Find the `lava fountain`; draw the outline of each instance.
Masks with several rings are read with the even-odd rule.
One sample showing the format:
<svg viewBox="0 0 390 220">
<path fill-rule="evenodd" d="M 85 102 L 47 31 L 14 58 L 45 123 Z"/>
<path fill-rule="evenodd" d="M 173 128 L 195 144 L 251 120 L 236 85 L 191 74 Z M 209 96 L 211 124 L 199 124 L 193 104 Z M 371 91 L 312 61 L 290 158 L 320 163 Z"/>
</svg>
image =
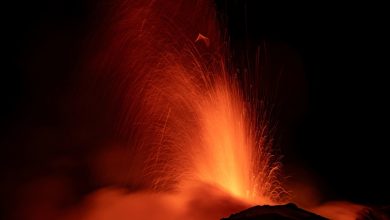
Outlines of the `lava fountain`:
<svg viewBox="0 0 390 220">
<path fill-rule="evenodd" d="M 252 203 L 279 203 L 286 193 L 279 184 L 278 177 L 280 165 L 276 157 L 272 155 L 272 139 L 267 112 L 256 91 L 242 90 L 242 84 L 229 61 L 227 42 L 223 39 L 212 2 L 195 0 L 197 1 L 122 1 L 112 4 L 118 6 L 112 10 L 102 28 L 100 42 L 104 46 L 98 49 L 97 56 L 92 63 L 94 76 L 112 83 L 110 87 L 121 105 L 119 129 L 121 135 L 127 138 L 132 157 L 127 159 L 134 161 L 131 174 L 136 181 L 157 191 L 181 191 L 199 183 L 203 183 L 217 187 L 239 198 Z"/>
<path fill-rule="evenodd" d="M 135 207 L 136 201 L 148 203 L 152 201 L 170 201 L 172 209 L 176 203 L 200 204 L 198 197 L 202 194 L 202 201 L 214 198 L 228 198 L 236 204 L 234 208 L 228 208 L 223 212 L 197 218 L 200 219 L 217 219 L 254 204 L 277 204 L 283 201 L 287 194 L 278 180 L 280 165 L 278 158 L 272 154 L 272 126 L 269 122 L 269 113 L 256 86 L 249 86 L 247 81 L 241 79 L 230 60 L 227 42 L 221 33 L 215 9 L 211 1 L 196 0 L 190 1 L 133 1 L 124 0 L 114 2 L 108 11 L 92 45 L 93 58 L 88 66 L 87 74 L 89 82 L 101 83 L 104 90 L 100 92 L 110 97 L 113 106 L 117 106 L 117 135 L 126 142 L 127 160 L 130 164 L 126 176 L 127 185 L 146 190 L 148 195 L 132 195 L 129 207 Z M 127 216 L 143 216 L 146 220 L 150 215 L 136 214 L 132 213 Z M 251 85 L 256 85 L 257 81 L 251 81 Z"/>
<path fill-rule="evenodd" d="M 281 186 L 279 157 L 274 154 L 274 135 L 275 125 L 272 121 L 272 109 L 262 91 L 259 73 L 242 71 L 235 66 L 221 20 L 211 0 L 116 0 L 102 1 L 97 5 L 99 23 L 89 37 L 85 52 L 87 62 L 75 81 L 76 95 L 66 93 L 64 111 L 65 120 L 61 120 L 58 139 L 65 142 L 47 154 L 56 156 L 36 165 L 50 166 L 46 174 L 42 171 L 44 178 L 38 177 L 35 182 L 23 184 L 12 202 L 16 204 L 10 215 L 12 219 L 107 220 L 135 219 L 139 220 L 162 219 L 216 220 L 230 216 L 229 219 L 246 219 L 247 214 L 270 217 L 292 216 L 291 219 L 303 219 L 298 216 L 310 216 L 306 219 L 323 219 L 292 204 L 278 205 L 288 201 L 289 193 Z M 371 217 L 371 213 L 362 206 L 345 203 L 331 203 L 321 207 L 309 207 L 312 211 L 334 219 L 357 219 L 359 212 Z M 43 130 L 41 139 L 51 147 L 52 141 Z M 32 138 L 32 147 L 42 143 Z M 38 148 L 37 153 L 41 152 L 45 148 Z"/>
</svg>

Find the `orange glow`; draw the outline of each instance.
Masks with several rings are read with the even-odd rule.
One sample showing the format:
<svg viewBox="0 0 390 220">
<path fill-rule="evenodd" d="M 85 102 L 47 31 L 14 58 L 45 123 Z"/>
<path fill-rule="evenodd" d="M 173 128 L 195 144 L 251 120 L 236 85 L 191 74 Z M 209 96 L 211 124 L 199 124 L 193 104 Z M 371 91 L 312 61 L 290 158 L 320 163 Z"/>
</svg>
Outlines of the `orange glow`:
<svg viewBox="0 0 390 220">
<path fill-rule="evenodd" d="M 124 1 L 123 6 L 115 11 L 116 18 L 109 26 L 109 30 L 104 29 L 106 43 L 102 53 L 102 57 L 98 57 L 98 68 L 103 78 L 110 74 L 119 84 L 115 93 L 121 100 L 120 132 L 125 137 L 129 137 L 128 144 L 131 154 L 130 160 L 134 162 L 128 175 L 130 182 L 148 186 L 157 192 L 182 191 L 200 183 L 214 186 L 248 202 L 260 204 L 281 202 L 285 192 L 278 182 L 279 162 L 271 155 L 272 139 L 265 107 L 257 105 L 262 98 L 256 91 L 250 96 L 243 91 L 228 59 L 226 43 L 220 35 L 214 8 L 211 1 L 198 1 L 177 1 L 164 4 L 158 1 Z"/>
<path fill-rule="evenodd" d="M 255 203 L 271 203 L 279 198 L 273 198 L 271 192 L 273 189 L 267 186 L 274 187 L 277 183 L 273 182 L 272 169 L 279 169 L 276 165 L 273 167 L 266 167 L 273 164 L 267 164 L 269 159 L 265 157 L 260 158 L 261 154 L 265 152 L 264 146 L 256 144 L 255 128 L 250 124 L 251 118 L 249 108 L 243 100 L 236 82 L 225 79 L 218 80 L 208 95 L 199 107 L 199 112 L 201 143 L 200 150 L 194 153 L 194 175 L 200 180 L 204 182 L 214 184 L 221 187 L 225 190 L 236 196 Z M 261 159 L 266 163 L 262 164 Z M 266 174 L 261 172 L 266 170 Z"/>
<path fill-rule="evenodd" d="M 255 90 L 250 95 L 243 90 L 234 68 L 229 59 L 227 43 L 221 35 L 212 1 L 202 0 L 149 1 L 141 0 L 118 0 L 104 21 L 93 42 L 91 59 L 87 66 L 86 77 L 93 87 L 96 83 L 102 98 L 109 97 L 112 109 L 119 109 L 114 117 L 119 146 L 104 149 L 91 156 L 93 174 L 96 178 L 112 188 L 104 188 L 87 196 L 81 209 L 72 210 L 64 219 L 211 219 L 220 219 L 255 204 L 274 204 L 282 202 L 286 194 L 278 180 L 280 165 L 272 154 L 272 135 L 269 130 L 268 116 L 264 105 L 260 105 L 262 98 Z"/>
<path fill-rule="evenodd" d="M 216 220 L 255 205 L 287 203 L 289 193 L 283 188 L 279 178 L 281 166 L 277 155 L 273 155 L 273 128 L 268 110 L 256 81 L 243 73 L 238 73 L 230 58 L 227 40 L 222 35 L 212 0 L 111 0 L 112 6 L 104 18 L 100 30 L 96 32 L 91 43 L 92 47 L 83 80 L 88 81 L 87 101 L 105 99 L 111 100 L 108 109 L 115 113 L 110 123 L 115 124 L 114 141 L 91 153 L 88 164 L 97 187 L 74 206 L 65 207 L 52 204 L 58 198 L 69 194 L 66 187 L 53 180 L 35 187 L 27 195 L 30 207 L 21 203 L 25 212 L 16 212 L 16 219 L 104 220 L 134 219 L 138 220 L 163 219 Z M 354 213 L 362 207 L 342 204 L 328 204 L 311 210 L 333 219 L 350 217 L 352 213 L 332 213 L 349 206 Z M 52 198 L 42 198 L 42 203 L 30 202 L 30 198 L 40 197 L 42 188 Z M 242 82 L 238 76 L 245 78 Z"/>
</svg>

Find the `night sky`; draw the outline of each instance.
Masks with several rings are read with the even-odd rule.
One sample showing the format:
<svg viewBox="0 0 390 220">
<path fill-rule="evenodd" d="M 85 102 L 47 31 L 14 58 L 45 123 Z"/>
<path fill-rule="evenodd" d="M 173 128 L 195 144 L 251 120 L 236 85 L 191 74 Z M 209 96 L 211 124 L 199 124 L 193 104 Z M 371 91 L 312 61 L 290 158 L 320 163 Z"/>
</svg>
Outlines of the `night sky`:
<svg viewBox="0 0 390 220">
<path fill-rule="evenodd" d="M 282 75 L 279 80 L 280 97 L 275 99 L 279 106 L 281 128 L 287 128 L 281 136 L 288 140 L 287 146 L 282 146 L 284 150 L 286 166 L 299 162 L 314 174 L 319 182 L 325 183 L 331 197 L 365 203 L 388 203 L 390 198 L 386 174 L 389 168 L 388 151 L 389 144 L 387 129 L 389 122 L 388 96 L 389 92 L 388 81 L 388 35 L 386 35 L 386 15 L 380 5 L 370 4 L 308 4 L 273 5 L 251 1 L 218 1 L 222 10 L 227 11 L 228 23 L 232 44 L 242 46 L 244 41 L 250 48 L 260 44 L 260 50 L 264 51 L 264 45 L 268 45 L 267 55 L 271 61 L 266 61 L 265 65 L 275 65 L 279 61 L 279 67 L 270 67 L 276 71 L 267 74 L 275 74 L 284 67 Z M 280 48 L 288 48 L 289 53 Z M 294 65 L 287 59 L 293 59 Z"/>
<path fill-rule="evenodd" d="M 389 39 L 386 33 L 388 28 L 384 6 L 372 4 L 368 5 L 353 3 L 356 5 L 325 4 L 299 5 L 269 4 L 252 1 L 221 1 L 216 1 L 219 17 L 226 26 L 234 61 L 239 68 L 244 69 L 246 64 L 254 65 L 256 52 L 260 58 L 261 70 L 266 84 L 264 89 L 274 104 L 278 123 L 277 144 L 283 155 L 286 172 L 293 179 L 312 178 L 327 195 L 329 199 L 339 199 L 368 204 L 390 204 L 390 196 L 388 172 L 389 167 L 388 138 L 389 117 L 388 52 L 387 46 Z M 4 20 L 5 26 L 2 32 L 6 39 L 2 41 L 5 60 L 1 76 L 1 98 L 2 102 L 1 125 L 1 185 L 2 203 L 7 204 L 8 199 L 12 198 L 12 192 L 20 183 L 47 174 L 61 172 L 46 159 L 54 156 L 60 158 L 62 154 L 70 154 L 82 159 L 85 150 L 78 151 L 77 145 L 105 133 L 97 127 L 105 125 L 92 120 L 69 118 L 67 94 L 72 93 L 76 87 L 74 80 L 83 61 L 83 48 L 90 32 L 99 19 L 95 10 L 99 4 L 91 1 L 70 0 L 42 1 L 18 1 L 2 7 L 6 12 Z M 88 192 L 95 187 L 82 168 L 67 168 L 66 171 L 78 181 L 79 193 Z M 80 127 L 95 128 L 87 134 L 79 134 Z M 302 167 L 309 175 L 301 175 Z M 78 130 L 70 129 L 76 125 Z M 77 166 L 81 167 L 83 163 L 79 162 Z M 246 54 L 250 59 L 245 59 Z"/>
</svg>

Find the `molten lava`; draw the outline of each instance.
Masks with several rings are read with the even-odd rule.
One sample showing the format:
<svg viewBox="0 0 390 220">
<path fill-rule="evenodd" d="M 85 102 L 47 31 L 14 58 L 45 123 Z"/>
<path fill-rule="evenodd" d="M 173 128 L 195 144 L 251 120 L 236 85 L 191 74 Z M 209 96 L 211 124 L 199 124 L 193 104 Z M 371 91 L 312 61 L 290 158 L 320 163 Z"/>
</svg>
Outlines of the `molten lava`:
<svg viewBox="0 0 390 220">
<path fill-rule="evenodd" d="M 280 163 L 273 150 L 273 137 L 270 110 L 261 91 L 257 73 L 248 74 L 237 69 L 231 59 L 227 38 L 222 33 L 212 0 L 112 0 L 103 5 L 102 23 L 88 45 L 86 71 L 80 78 L 81 97 L 72 97 L 72 103 L 83 113 L 83 107 L 95 102 L 102 107 L 90 110 L 106 117 L 91 119 L 105 121 L 98 124 L 109 126 L 105 131 L 114 132 L 108 136 L 108 143 L 91 144 L 93 149 L 81 157 L 82 164 L 95 181 L 90 189 L 80 192 L 82 198 L 72 198 L 61 204 L 60 198 L 68 196 L 66 178 L 44 181 L 27 190 L 28 204 L 15 211 L 15 219 L 106 220 L 135 219 L 139 220 L 164 219 L 217 220 L 256 205 L 287 203 L 288 196 L 279 179 Z M 344 203 L 310 209 L 327 217 L 346 219 L 346 215 L 355 218 L 351 213 L 339 213 L 340 209 L 351 205 Z M 246 211 L 262 213 L 280 209 L 289 214 L 293 211 L 308 213 L 291 204 L 286 206 L 275 206 L 254 207 L 230 218 L 245 216 Z M 49 195 L 39 203 L 29 199 L 41 196 L 38 189 Z M 85 145 L 83 134 L 75 134 L 75 138 Z M 354 213 L 360 211 L 361 206 L 351 206 Z M 92 120 L 85 123 L 95 125 Z M 80 133 L 86 132 L 80 127 Z M 102 149 L 94 149 L 96 145 Z M 67 160 L 63 163 L 68 167 Z"/>
<path fill-rule="evenodd" d="M 229 62 L 228 49 L 221 35 L 212 1 L 172 1 L 163 3 L 159 1 L 125 1 L 112 13 L 113 19 L 102 32 L 106 33 L 101 55 L 98 59 L 98 71 L 104 79 L 109 73 L 114 80 L 115 94 L 122 99 L 121 135 L 131 137 L 128 142 L 129 148 L 133 153 L 129 160 L 135 161 L 130 177 L 142 185 L 147 185 L 158 192 L 182 191 L 200 183 L 214 186 L 248 202 L 260 204 L 280 202 L 285 193 L 278 181 L 279 164 L 271 152 L 272 139 L 265 109 L 258 104 L 262 98 L 253 91 L 250 96 L 241 89 L 241 84 Z"/>
</svg>

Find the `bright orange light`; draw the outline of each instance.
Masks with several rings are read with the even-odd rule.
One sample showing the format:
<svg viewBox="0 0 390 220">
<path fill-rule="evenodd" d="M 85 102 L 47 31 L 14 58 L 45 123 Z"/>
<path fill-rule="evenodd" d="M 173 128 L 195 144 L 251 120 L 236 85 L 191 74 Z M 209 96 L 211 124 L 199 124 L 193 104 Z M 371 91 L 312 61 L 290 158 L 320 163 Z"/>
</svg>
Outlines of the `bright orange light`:
<svg viewBox="0 0 390 220">
<path fill-rule="evenodd" d="M 124 1 L 113 15 L 113 22 L 104 30 L 106 42 L 97 68 L 105 70 L 101 73 L 106 78 L 108 73 L 120 85 L 114 88 L 124 104 L 122 106 L 121 129 L 123 136 L 129 136 L 129 149 L 133 152 L 130 160 L 134 161 L 128 177 L 131 181 L 146 185 L 157 191 L 182 191 L 200 183 L 214 186 L 246 201 L 259 204 L 279 202 L 284 192 L 277 179 L 280 164 L 272 157 L 269 127 L 266 110 L 256 104 L 262 97 L 258 96 L 248 97 L 240 87 L 240 83 L 232 70 L 225 42 L 221 36 L 212 1 L 197 0 L 168 2 L 150 1 Z"/>
</svg>

